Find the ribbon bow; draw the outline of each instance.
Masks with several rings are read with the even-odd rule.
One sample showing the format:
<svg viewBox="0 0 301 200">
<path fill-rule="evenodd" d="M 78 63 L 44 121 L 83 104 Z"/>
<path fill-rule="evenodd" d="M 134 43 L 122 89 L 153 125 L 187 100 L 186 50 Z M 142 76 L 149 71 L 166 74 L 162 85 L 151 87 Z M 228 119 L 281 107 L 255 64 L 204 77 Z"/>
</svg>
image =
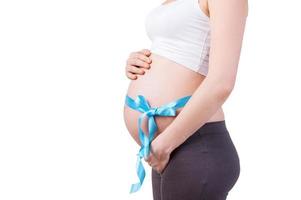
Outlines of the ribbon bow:
<svg viewBox="0 0 301 200">
<path fill-rule="evenodd" d="M 137 96 L 136 100 L 134 100 L 126 94 L 126 99 L 125 103 L 131 108 L 139 111 L 142 113 L 139 117 L 138 122 L 138 127 L 139 139 L 141 143 L 141 147 L 137 156 L 137 162 L 136 167 L 137 175 L 140 181 L 131 185 L 130 193 L 138 191 L 142 185 L 145 177 L 145 170 L 141 162 L 141 158 L 148 158 L 150 151 L 150 145 L 158 128 L 154 118 L 155 115 L 162 116 L 176 116 L 176 110 L 179 108 L 184 106 L 190 98 L 192 96 L 186 96 L 164 105 L 159 107 L 150 107 L 150 106 L 144 96 L 140 95 Z M 149 136 L 146 136 L 141 127 L 141 123 L 145 116 L 149 117 L 148 118 L 148 128 Z"/>
</svg>

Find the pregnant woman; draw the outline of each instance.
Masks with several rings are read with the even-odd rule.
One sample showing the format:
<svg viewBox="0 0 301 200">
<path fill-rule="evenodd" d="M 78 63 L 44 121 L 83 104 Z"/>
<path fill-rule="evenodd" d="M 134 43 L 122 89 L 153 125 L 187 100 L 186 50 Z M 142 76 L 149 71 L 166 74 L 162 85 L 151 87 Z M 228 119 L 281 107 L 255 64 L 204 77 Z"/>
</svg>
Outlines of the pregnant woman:
<svg viewBox="0 0 301 200">
<path fill-rule="evenodd" d="M 125 99 L 124 118 L 127 129 L 140 148 L 137 154 L 137 163 L 136 170 L 140 182 L 132 184 L 130 192 L 137 192 L 142 185 L 145 175 L 145 171 L 141 161 L 142 157 L 152 168 L 152 187 L 154 200 L 225 200 L 229 192 L 237 181 L 240 171 L 240 164 L 238 154 L 227 129 L 222 106 L 234 88 L 248 9 L 247 0 L 172 0 L 164 3 L 152 9 L 146 17 L 145 22 L 146 31 L 152 42 L 150 50 L 145 49 L 139 52 L 131 53 L 127 61 L 126 74 L 131 80 Z"/>
</svg>

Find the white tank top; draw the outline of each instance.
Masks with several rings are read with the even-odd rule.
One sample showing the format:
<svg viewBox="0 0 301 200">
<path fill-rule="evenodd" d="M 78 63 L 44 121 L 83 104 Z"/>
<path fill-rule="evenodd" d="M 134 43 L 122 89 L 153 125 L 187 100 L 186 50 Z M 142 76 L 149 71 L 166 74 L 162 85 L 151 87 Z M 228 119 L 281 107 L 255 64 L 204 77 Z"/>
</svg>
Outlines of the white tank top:
<svg viewBox="0 0 301 200">
<path fill-rule="evenodd" d="M 150 49 L 151 52 L 155 53 L 184 66 L 194 71 L 206 76 L 208 72 L 208 67 L 210 43 L 210 31 L 209 18 L 200 8 L 197 0 L 175 0 L 158 6 L 150 10 L 145 19 L 145 29 L 149 38 L 152 42 Z"/>
</svg>

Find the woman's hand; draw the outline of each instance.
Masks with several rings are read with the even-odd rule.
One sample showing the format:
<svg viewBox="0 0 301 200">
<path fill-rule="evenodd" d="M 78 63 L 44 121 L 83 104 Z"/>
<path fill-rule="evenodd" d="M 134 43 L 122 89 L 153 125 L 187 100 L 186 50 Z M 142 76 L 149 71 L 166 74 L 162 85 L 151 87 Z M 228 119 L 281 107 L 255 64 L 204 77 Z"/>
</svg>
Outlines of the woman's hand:
<svg viewBox="0 0 301 200">
<path fill-rule="evenodd" d="M 145 160 L 151 167 L 159 173 L 161 174 L 167 165 L 169 161 L 171 152 L 164 148 L 164 144 L 162 144 L 162 142 L 159 137 L 157 137 L 151 142 L 150 149 L 150 153 L 149 155 Z"/>
<path fill-rule="evenodd" d="M 130 53 L 128 60 L 127 58 L 126 67 L 126 76 L 130 79 L 134 80 L 137 79 L 137 74 L 142 75 L 145 73 L 145 69 L 149 69 L 150 67 L 151 59 L 148 57 L 152 54 L 151 53 L 150 51 L 146 49 L 142 49 L 141 51 L 135 52 Z"/>
</svg>

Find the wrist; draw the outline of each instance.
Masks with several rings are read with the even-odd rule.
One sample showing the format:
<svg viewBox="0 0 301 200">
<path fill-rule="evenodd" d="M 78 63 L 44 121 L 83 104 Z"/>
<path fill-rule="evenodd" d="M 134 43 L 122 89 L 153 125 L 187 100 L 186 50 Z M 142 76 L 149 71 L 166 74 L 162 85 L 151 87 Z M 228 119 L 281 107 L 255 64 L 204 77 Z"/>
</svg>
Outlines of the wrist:
<svg viewBox="0 0 301 200">
<path fill-rule="evenodd" d="M 160 148 L 158 150 L 159 152 L 158 153 L 163 155 L 170 154 L 176 147 L 176 146 L 174 142 L 175 141 L 171 139 L 167 133 L 168 132 L 163 131 L 162 133 L 158 135 L 156 139 L 159 144 Z"/>
</svg>

